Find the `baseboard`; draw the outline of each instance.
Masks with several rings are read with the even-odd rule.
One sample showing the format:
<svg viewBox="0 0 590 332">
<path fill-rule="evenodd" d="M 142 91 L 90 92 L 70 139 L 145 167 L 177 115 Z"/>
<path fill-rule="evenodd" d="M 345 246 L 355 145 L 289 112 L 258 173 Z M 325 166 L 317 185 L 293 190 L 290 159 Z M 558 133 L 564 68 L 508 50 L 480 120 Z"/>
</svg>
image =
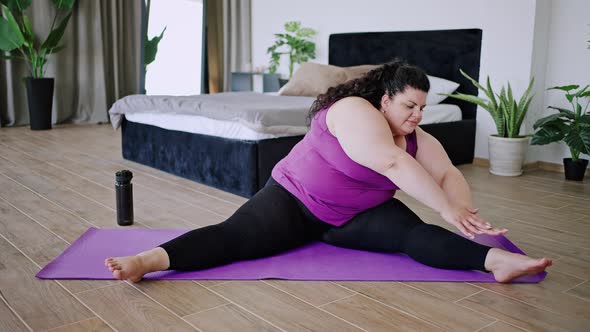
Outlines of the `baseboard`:
<svg viewBox="0 0 590 332">
<path fill-rule="evenodd" d="M 525 172 L 539 169 L 549 171 L 560 173 L 564 173 L 564 168 L 563 164 L 559 164 L 546 162 L 542 161 L 531 162 L 527 163 L 522 167 Z M 483 167 L 490 167 L 489 159 L 475 157 L 473 161 L 473 165 Z M 585 174 L 590 177 L 590 169 L 587 169 Z"/>
</svg>

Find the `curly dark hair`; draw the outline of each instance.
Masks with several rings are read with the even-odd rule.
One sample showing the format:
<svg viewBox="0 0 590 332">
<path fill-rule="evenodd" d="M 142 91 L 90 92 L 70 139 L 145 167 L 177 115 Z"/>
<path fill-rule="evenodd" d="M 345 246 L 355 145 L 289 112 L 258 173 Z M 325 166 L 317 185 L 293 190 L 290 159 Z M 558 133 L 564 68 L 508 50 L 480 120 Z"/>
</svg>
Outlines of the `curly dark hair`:
<svg viewBox="0 0 590 332">
<path fill-rule="evenodd" d="M 347 81 L 334 87 L 330 87 L 324 94 L 320 94 L 311 106 L 308 116 L 309 124 L 317 112 L 331 104 L 343 98 L 353 96 L 362 97 L 371 103 L 375 108 L 379 109 L 382 97 L 386 92 L 388 96 L 392 97 L 410 87 L 423 91 L 427 93 L 430 87 L 429 81 L 426 74 L 421 68 L 411 65 L 400 59 L 395 59 L 392 61 L 384 64 L 370 71 L 363 76 L 359 78 Z"/>
</svg>

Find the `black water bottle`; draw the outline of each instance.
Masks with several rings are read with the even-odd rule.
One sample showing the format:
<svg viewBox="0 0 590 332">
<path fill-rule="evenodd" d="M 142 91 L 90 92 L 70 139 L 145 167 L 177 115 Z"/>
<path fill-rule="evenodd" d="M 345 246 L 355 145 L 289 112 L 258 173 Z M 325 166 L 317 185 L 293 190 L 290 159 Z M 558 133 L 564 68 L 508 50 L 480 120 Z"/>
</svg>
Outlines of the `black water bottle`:
<svg viewBox="0 0 590 332">
<path fill-rule="evenodd" d="M 123 226 L 133 225 L 133 200 L 132 187 L 131 180 L 133 176 L 132 172 L 128 170 L 121 170 L 116 173 L 115 189 L 116 193 L 117 221 L 118 225 Z"/>
</svg>

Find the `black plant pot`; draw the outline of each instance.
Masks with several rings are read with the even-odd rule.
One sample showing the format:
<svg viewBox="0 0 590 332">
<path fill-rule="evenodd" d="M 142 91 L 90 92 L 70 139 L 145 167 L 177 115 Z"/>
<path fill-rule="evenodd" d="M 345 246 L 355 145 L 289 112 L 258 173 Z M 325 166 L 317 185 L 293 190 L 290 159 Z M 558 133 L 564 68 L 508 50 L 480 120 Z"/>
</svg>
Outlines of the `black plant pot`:
<svg viewBox="0 0 590 332">
<path fill-rule="evenodd" d="M 586 169 L 588 165 L 589 161 L 585 159 L 579 159 L 575 162 L 570 158 L 564 158 L 563 160 L 566 180 L 578 181 L 582 181 L 584 177 Z"/>
<path fill-rule="evenodd" d="M 34 78 L 28 77 L 26 79 L 27 93 L 30 121 L 30 126 L 31 130 L 47 130 L 52 128 L 51 119 L 52 121 L 52 110 L 54 86 L 54 78 Z"/>
</svg>

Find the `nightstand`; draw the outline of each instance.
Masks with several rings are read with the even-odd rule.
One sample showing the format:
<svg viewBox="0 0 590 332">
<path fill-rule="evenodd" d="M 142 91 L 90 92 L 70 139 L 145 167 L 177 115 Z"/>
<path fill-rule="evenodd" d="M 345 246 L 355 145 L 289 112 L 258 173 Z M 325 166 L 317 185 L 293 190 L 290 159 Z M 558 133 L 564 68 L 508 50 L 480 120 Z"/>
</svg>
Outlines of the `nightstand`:
<svg viewBox="0 0 590 332">
<path fill-rule="evenodd" d="M 231 91 L 254 91 L 255 87 L 260 85 L 255 83 L 255 81 L 262 79 L 262 92 L 275 92 L 279 90 L 279 78 L 278 74 L 261 73 L 249 72 L 231 72 Z"/>
</svg>

